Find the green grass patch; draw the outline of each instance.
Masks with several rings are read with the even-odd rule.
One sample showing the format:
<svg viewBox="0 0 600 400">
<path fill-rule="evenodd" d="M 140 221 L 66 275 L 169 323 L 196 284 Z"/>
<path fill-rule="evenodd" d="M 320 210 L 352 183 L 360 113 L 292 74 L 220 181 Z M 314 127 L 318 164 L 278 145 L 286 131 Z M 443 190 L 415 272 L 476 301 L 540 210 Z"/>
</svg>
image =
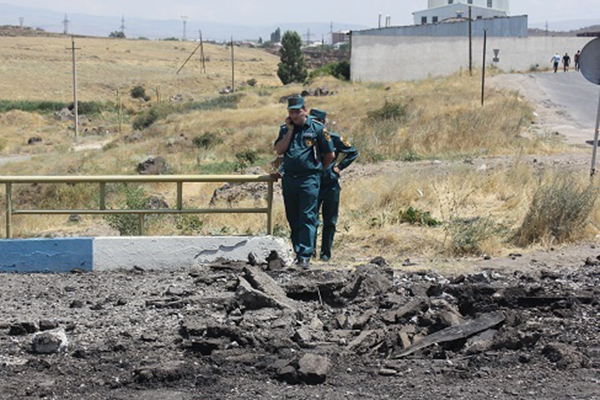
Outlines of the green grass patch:
<svg viewBox="0 0 600 400">
<path fill-rule="evenodd" d="M 0 100 L 0 112 L 6 112 L 16 110 L 27 112 L 36 112 L 44 114 L 60 111 L 65 108 L 73 107 L 73 103 L 49 101 L 22 101 Z M 114 104 L 106 102 L 107 103 L 97 102 L 79 102 L 79 107 L 78 112 L 83 115 L 84 114 L 89 115 L 98 114 L 104 111 L 113 111 L 115 108 Z"/>
</svg>

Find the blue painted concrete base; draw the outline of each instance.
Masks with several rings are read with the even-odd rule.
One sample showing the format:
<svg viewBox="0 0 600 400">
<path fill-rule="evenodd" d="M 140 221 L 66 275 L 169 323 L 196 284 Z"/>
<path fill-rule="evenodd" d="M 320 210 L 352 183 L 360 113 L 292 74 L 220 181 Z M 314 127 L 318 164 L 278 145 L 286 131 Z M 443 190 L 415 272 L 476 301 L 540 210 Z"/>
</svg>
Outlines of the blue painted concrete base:
<svg viewBox="0 0 600 400">
<path fill-rule="evenodd" d="M 73 270 L 92 271 L 93 267 L 93 238 L 65 238 L 63 239 L 42 239 L 10 240 L 0 240 L 0 272 L 68 272 Z"/>
</svg>

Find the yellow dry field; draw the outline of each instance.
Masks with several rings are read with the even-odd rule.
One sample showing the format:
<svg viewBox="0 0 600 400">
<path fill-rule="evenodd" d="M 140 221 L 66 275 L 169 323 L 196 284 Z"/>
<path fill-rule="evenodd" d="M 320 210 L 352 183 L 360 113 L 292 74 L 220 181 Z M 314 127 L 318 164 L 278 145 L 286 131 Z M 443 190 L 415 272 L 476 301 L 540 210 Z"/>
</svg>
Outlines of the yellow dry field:
<svg viewBox="0 0 600 400">
<path fill-rule="evenodd" d="M 408 258 L 437 259 L 507 254 L 516 250 L 515 234 L 524 232 L 534 239 L 515 251 L 594 239 L 600 225 L 600 208 L 595 201 L 598 187 L 589 185 L 586 169 L 575 161 L 587 156 L 587 149 L 564 144 L 549 132 L 538 129 L 533 107 L 516 92 L 489 89 L 484 108 L 480 103 L 480 78 L 463 76 L 388 84 L 348 83 L 332 78 L 318 78 L 309 85 L 282 86 L 276 75 L 278 58 L 260 50 L 236 48 L 236 85 L 240 90 L 232 95 L 219 95 L 217 91 L 231 83 L 230 47 L 206 44 L 207 74 L 201 72 L 197 54 L 178 76 L 176 72 L 194 48 L 194 43 L 77 38 L 80 100 L 114 103 L 117 89 L 123 90 L 125 106 L 119 134 L 119 112 L 113 107 L 81 119 L 81 137 L 75 141 L 72 121 L 57 121 L 52 114 L 13 110 L 0 114 L 0 175 L 131 175 L 148 156 L 163 156 L 172 174 L 239 174 L 245 167 L 260 168 L 266 173 L 274 156 L 272 146 L 287 112 L 279 99 L 307 88 L 325 87 L 335 95 L 307 98 L 308 105 L 329 111 L 330 129 L 341 133 L 360 150 L 360 158 L 345 174 L 333 260 L 348 266 L 381 255 L 396 266 Z M 0 38 L 0 100 L 41 100 L 70 102 L 72 94 L 70 40 L 57 38 Z M 265 234 L 265 215 L 212 215 L 147 217 L 146 228 L 149 235 Z M 81 222 L 68 222 L 68 216 L 14 216 L 13 233 L 17 237 L 135 234 L 136 220 L 83 216 Z M 19 185 L 14 191 L 16 208 L 98 208 L 98 185 Z M 108 204 L 112 208 L 147 206 L 147 197 L 156 196 L 172 207 L 177 203 L 175 184 L 123 186 L 108 185 Z M 192 184 L 183 186 L 185 208 L 206 208 L 219 184 Z M 233 203 L 222 197 L 215 207 L 265 207 L 265 201 L 254 198 L 255 188 L 244 188 Z M 281 195 L 277 190 L 274 209 L 275 235 L 289 236 Z M 129 89 L 141 84 L 151 99 L 147 102 L 130 98 Z M 157 117 L 146 128 L 132 129 L 151 113 Z M 4 189 L 0 187 L 0 226 L 4 228 Z M 3 162 L 7 157 L 31 157 L 25 161 Z M 524 230 L 524 220 L 535 221 L 535 229 Z M 43 142 L 28 146 L 29 137 L 40 137 Z M 258 81 L 256 87 L 242 86 L 249 78 Z M 162 103 L 158 105 L 156 88 L 160 88 Z M 568 179 L 569 187 L 556 183 Z M 554 166 L 554 160 L 567 160 Z"/>
<path fill-rule="evenodd" d="M 223 45 L 204 44 L 206 75 L 201 67 L 199 49 L 178 75 L 179 69 L 198 45 L 194 42 L 131 40 L 100 38 L 75 38 L 77 65 L 78 91 L 78 101 L 116 101 L 116 89 L 127 90 L 136 85 L 144 85 L 152 97 L 157 96 L 155 90 L 159 88 L 162 98 L 167 99 L 171 96 L 182 94 L 186 98 L 216 91 L 231 84 L 231 48 Z M 0 37 L 0 100 L 38 100 L 73 101 L 73 79 L 71 38 Z M 254 77 L 261 85 L 271 86 L 280 84 L 276 72 L 278 57 L 259 50 L 235 47 L 235 79 L 238 85 Z"/>
</svg>

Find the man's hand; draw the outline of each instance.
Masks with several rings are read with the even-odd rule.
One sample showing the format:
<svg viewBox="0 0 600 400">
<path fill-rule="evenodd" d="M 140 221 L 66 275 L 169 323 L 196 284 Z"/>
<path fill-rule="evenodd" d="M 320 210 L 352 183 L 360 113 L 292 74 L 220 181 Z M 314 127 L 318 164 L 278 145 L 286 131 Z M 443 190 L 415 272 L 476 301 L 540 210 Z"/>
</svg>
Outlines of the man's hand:
<svg viewBox="0 0 600 400">
<path fill-rule="evenodd" d="M 338 166 L 334 166 L 333 169 L 334 173 L 338 175 L 339 177 L 341 172 L 341 171 Z"/>
</svg>

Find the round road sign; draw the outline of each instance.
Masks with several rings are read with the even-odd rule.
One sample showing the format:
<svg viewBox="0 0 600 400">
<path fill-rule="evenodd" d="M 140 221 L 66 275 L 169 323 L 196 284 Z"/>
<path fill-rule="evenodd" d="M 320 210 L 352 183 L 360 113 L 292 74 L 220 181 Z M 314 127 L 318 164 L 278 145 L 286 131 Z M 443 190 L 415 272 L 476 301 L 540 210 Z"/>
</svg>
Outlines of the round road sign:
<svg viewBox="0 0 600 400">
<path fill-rule="evenodd" d="M 581 52 L 580 63 L 580 69 L 584 77 L 589 81 L 600 86 L 600 38 L 596 38 L 585 45 Z"/>
</svg>

